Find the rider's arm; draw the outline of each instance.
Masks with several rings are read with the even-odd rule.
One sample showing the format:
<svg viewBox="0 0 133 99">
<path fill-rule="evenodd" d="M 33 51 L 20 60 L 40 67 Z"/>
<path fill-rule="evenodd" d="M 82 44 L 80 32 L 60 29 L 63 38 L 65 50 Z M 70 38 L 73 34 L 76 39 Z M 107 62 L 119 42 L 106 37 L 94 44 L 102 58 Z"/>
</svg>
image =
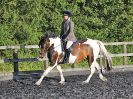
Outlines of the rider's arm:
<svg viewBox="0 0 133 99">
<path fill-rule="evenodd" d="M 70 22 L 69 23 L 67 27 L 67 30 L 65 32 L 63 36 L 64 40 L 69 34 L 69 33 L 73 32 L 74 23 L 72 21 Z"/>
</svg>

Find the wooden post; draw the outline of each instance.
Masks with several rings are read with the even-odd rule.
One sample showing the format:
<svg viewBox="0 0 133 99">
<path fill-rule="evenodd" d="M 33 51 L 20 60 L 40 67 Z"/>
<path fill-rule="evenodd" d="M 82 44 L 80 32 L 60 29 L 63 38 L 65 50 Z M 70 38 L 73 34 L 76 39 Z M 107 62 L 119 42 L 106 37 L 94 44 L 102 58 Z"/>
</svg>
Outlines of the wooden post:
<svg viewBox="0 0 133 99">
<path fill-rule="evenodd" d="M 0 59 L 2 59 L 2 51 L 0 51 Z"/>
<path fill-rule="evenodd" d="M 99 56 L 100 66 L 103 66 L 103 55 L 102 57 L 101 52 Z"/>
<path fill-rule="evenodd" d="M 46 54 L 45 58 L 46 58 L 44 62 L 44 71 L 48 66 L 48 59 Z"/>
<path fill-rule="evenodd" d="M 44 63 L 44 71 L 48 66 L 48 60 L 45 60 Z"/>
<path fill-rule="evenodd" d="M 75 67 L 73 63 L 71 66 L 71 68 L 74 68 Z"/>
<path fill-rule="evenodd" d="M 128 63 L 128 61 L 127 56 L 124 56 L 124 63 L 122 64 L 127 65 Z M 127 46 L 128 45 L 124 44 L 124 54 L 127 54 Z"/>
<path fill-rule="evenodd" d="M 13 59 L 18 59 L 18 50 L 16 48 L 13 52 Z M 14 63 L 14 72 L 18 72 L 19 71 L 18 66 L 18 62 L 14 62 L 13 65 Z"/>
</svg>

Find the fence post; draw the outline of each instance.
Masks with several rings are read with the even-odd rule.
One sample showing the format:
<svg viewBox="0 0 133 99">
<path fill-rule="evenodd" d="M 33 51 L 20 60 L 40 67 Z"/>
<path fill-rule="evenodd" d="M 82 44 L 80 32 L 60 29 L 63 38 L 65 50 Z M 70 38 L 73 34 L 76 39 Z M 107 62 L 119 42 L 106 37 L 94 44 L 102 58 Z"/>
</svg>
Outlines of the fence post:
<svg viewBox="0 0 133 99">
<path fill-rule="evenodd" d="M 13 58 L 14 60 L 18 59 L 18 50 L 16 48 L 13 52 Z M 13 63 L 14 65 L 14 72 L 18 72 L 19 71 L 18 66 L 18 61 Z"/>
<path fill-rule="evenodd" d="M 75 68 L 75 64 L 73 64 L 72 63 L 71 68 Z"/>
<path fill-rule="evenodd" d="M 44 71 L 48 66 L 48 60 L 45 60 L 44 63 Z"/>
<path fill-rule="evenodd" d="M 99 58 L 99 62 L 100 66 L 103 66 L 103 57 L 101 53 L 100 52 Z"/>
<path fill-rule="evenodd" d="M 124 56 L 124 65 L 127 65 L 128 63 L 128 61 L 127 56 Z M 127 46 L 128 45 L 124 44 L 124 54 L 127 54 Z"/>
<path fill-rule="evenodd" d="M 44 62 L 44 71 L 48 66 L 48 59 L 46 54 L 45 58 L 46 58 Z"/>
</svg>

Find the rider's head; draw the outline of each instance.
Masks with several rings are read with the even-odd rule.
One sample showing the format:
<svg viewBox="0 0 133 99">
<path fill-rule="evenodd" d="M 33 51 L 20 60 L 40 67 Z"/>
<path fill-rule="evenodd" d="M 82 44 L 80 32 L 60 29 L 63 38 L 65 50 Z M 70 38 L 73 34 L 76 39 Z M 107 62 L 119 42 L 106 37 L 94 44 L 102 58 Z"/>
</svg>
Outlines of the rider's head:
<svg viewBox="0 0 133 99">
<path fill-rule="evenodd" d="M 71 18 L 71 12 L 69 11 L 63 11 L 63 16 L 64 20 L 67 20 L 70 16 Z"/>
</svg>

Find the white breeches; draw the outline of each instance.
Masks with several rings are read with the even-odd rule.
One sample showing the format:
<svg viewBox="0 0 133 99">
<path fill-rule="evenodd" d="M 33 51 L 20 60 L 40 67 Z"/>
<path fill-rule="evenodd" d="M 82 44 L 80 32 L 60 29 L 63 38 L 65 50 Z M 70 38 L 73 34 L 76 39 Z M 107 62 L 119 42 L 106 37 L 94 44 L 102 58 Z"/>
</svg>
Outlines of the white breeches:
<svg viewBox="0 0 133 99">
<path fill-rule="evenodd" d="M 67 41 L 66 49 L 68 49 L 73 43 L 73 41 Z"/>
</svg>

